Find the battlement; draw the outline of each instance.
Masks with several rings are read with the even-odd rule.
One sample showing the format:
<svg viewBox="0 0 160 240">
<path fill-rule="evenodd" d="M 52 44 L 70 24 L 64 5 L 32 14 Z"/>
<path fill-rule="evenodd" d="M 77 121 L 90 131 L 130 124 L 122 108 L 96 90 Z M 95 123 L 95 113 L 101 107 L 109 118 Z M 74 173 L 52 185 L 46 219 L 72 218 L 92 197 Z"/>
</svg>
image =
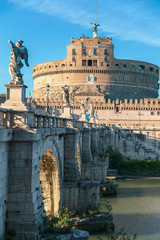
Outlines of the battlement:
<svg viewBox="0 0 160 240">
<path fill-rule="evenodd" d="M 71 38 L 71 43 L 67 45 L 67 55 L 64 60 L 52 61 L 39 64 L 33 67 L 34 91 L 34 98 L 38 99 L 42 91 L 45 91 L 46 85 L 50 84 L 53 93 L 59 87 L 66 85 L 76 88 L 77 85 L 81 87 L 82 92 L 86 91 L 88 94 L 96 85 L 98 92 L 104 95 L 107 100 L 108 98 L 115 99 L 123 99 L 127 98 L 131 99 L 152 98 L 158 97 L 159 67 L 153 64 L 141 61 L 118 59 L 114 58 L 114 46 L 112 43 L 112 38 L 104 37 L 87 37 L 83 36 L 79 38 Z"/>
</svg>

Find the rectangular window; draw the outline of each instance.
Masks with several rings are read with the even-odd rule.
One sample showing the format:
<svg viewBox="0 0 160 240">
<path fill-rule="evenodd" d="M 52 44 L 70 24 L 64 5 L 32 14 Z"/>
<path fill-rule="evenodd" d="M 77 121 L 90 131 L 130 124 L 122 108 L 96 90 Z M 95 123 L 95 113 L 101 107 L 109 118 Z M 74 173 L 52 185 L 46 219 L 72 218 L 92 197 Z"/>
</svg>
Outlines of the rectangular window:
<svg viewBox="0 0 160 240">
<path fill-rule="evenodd" d="M 151 115 L 154 115 L 154 112 L 151 112 Z"/>
<path fill-rule="evenodd" d="M 82 66 L 86 66 L 86 62 L 87 64 L 86 60 L 82 60 Z"/>
<path fill-rule="evenodd" d="M 96 56 L 97 52 L 97 49 L 94 49 L 94 53 Z"/>
<path fill-rule="evenodd" d="M 105 57 L 105 61 L 107 61 L 107 57 Z"/>
<path fill-rule="evenodd" d="M 97 66 L 97 60 L 93 60 L 93 66 Z"/>
<path fill-rule="evenodd" d="M 86 49 L 83 49 L 83 54 L 86 54 Z"/>
<path fill-rule="evenodd" d="M 88 66 L 92 66 L 92 60 L 88 60 Z"/>
<path fill-rule="evenodd" d="M 107 49 L 104 49 L 104 54 L 107 54 Z"/>
<path fill-rule="evenodd" d="M 103 62 L 101 62 L 101 66 L 103 66 Z"/>
<path fill-rule="evenodd" d="M 116 68 L 120 67 L 119 66 L 119 64 L 116 64 Z"/>
<path fill-rule="evenodd" d="M 134 64 L 133 63 L 131 67 L 132 67 L 133 70 L 134 68 Z"/>
<path fill-rule="evenodd" d="M 75 54 L 76 52 L 76 50 L 74 49 L 72 49 L 72 54 Z"/>
<path fill-rule="evenodd" d="M 72 57 L 72 61 L 75 61 L 75 57 Z"/>
</svg>

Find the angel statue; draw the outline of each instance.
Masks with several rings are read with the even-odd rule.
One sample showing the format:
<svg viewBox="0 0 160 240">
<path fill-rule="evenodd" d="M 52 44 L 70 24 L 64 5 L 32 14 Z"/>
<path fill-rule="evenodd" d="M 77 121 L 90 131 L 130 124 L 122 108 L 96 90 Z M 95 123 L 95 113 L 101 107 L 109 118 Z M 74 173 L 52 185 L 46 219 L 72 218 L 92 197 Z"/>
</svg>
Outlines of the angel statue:
<svg viewBox="0 0 160 240">
<path fill-rule="evenodd" d="M 69 105 L 69 86 L 68 85 L 64 85 L 66 86 L 62 87 L 63 91 L 63 103 L 67 105 Z"/>
<path fill-rule="evenodd" d="M 26 65 L 29 67 L 28 60 L 28 52 L 27 48 L 22 45 L 23 41 L 19 39 L 15 45 L 12 41 L 8 41 L 11 47 L 11 54 L 9 67 L 9 71 L 12 78 L 11 82 L 9 83 L 16 84 L 23 84 L 23 74 L 21 74 L 20 69 L 24 66 L 21 60 L 22 59 L 24 59 Z"/>
<path fill-rule="evenodd" d="M 95 23 L 90 23 L 92 26 L 95 34 L 97 35 L 97 27 L 100 26 L 99 24 Z"/>
<path fill-rule="evenodd" d="M 82 97 L 81 104 L 81 109 L 84 114 L 86 112 L 85 105 L 85 101 Z"/>
</svg>

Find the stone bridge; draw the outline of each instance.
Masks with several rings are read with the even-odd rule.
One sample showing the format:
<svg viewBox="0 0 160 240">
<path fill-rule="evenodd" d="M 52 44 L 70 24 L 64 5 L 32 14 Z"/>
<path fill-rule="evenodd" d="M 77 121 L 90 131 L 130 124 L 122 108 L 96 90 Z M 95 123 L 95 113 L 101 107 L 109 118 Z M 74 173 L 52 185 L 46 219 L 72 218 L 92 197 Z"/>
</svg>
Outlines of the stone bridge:
<svg viewBox="0 0 160 240">
<path fill-rule="evenodd" d="M 39 239 L 38 230 L 42 223 L 42 219 L 45 214 L 52 214 L 57 215 L 59 209 L 64 206 L 72 210 L 84 211 L 88 209 L 93 209 L 98 208 L 99 200 L 99 190 L 100 182 L 105 182 L 108 163 L 108 155 L 103 154 L 104 150 L 111 145 L 122 152 L 124 156 L 138 159 L 153 158 L 160 157 L 159 151 L 160 147 L 159 140 L 148 139 L 146 135 L 136 134 L 129 130 L 120 129 L 116 127 L 101 127 L 97 124 L 88 122 L 76 121 L 71 119 L 35 114 L 34 112 L 24 113 L 1 108 L 0 111 L 0 239 L 5 239 L 5 233 L 9 230 L 14 230 L 17 236 L 12 239 L 23 240 Z"/>
<path fill-rule="evenodd" d="M 101 157 L 99 150 L 99 144 L 100 130 L 99 125 L 87 122 L 75 122 L 74 120 L 55 117 L 44 115 L 37 115 L 33 113 L 29 115 L 23 115 L 17 112 L 1 109 L 0 114 L 0 202 L 0 238 L 4 240 L 6 230 L 13 230 L 17 233 L 14 239 L 23 240 L 39 239 L 38 230 L 42 223 L 42 219 L 45 214 L 52 214 L 57 215 L 59 209 L 64 206 L 72 210 L 84 211 L 88 209 L 93 209 L 98 208 L 99 200 L 99 190 L 100 182 L 105 182 L 108 163 L 108 155 Z M 23 126 L 17 125 L 21 122 Z"/>
</svg>

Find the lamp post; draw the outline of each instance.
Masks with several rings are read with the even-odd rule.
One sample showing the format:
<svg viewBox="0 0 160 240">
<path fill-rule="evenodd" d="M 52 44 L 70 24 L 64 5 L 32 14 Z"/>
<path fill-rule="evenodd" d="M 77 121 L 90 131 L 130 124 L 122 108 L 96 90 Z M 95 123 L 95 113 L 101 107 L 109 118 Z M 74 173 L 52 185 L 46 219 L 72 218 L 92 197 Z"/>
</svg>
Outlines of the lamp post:
<svg viewBox="0 0 160 240">
<path fill-rule="evenodd" d="M 47 99 L 47 113 L 49 113 L 48 98 L 50 85 L 48 83 L 46 87 Z"/>
</svg>

